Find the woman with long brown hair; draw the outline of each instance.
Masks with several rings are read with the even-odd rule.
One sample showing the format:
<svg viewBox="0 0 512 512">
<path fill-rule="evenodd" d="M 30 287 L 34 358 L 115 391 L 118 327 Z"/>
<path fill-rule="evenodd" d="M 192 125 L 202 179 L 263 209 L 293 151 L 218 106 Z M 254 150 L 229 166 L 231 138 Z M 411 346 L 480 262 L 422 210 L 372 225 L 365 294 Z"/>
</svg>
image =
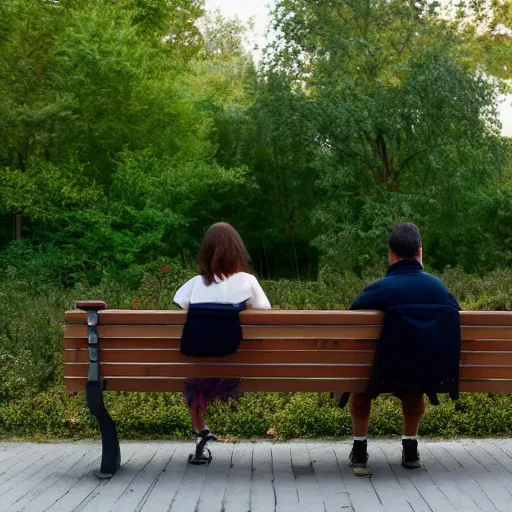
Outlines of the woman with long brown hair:
<svg viewBox="0 0 512 512">
<path fill-rule="evenodd" d="M 200 274 L 187 282 L 178 290 L 173 301 L 184 309 L 189 310 L 182 340 L 182 352 L 187 355 L 204 356 L 217 356 L 226 355 L 235 351 L 241 339 L 241 330 L 238 317 L 238 312 L 246 307 L 258 309 L 270 309 L 271 305 L 256 278 L 251 272 L 247 251 L 239 234 L 229 223 L 216 223 L 210 227 L 206 234 L 198 255 Z M 185 381 L 185 397 L 193 425 L 198 437 L 198 446 L 202 443 L 201 450 L 196 449 L 196 455 L 201 452 L 207 441 L 214 438 L 204 421 L 208 403 L 219 398 L 236 397 L 240 378 L 190 378 Z M 208 462 L 204 458 L 197 456 L 190 461 L 198 463 Z"/>
</svg>

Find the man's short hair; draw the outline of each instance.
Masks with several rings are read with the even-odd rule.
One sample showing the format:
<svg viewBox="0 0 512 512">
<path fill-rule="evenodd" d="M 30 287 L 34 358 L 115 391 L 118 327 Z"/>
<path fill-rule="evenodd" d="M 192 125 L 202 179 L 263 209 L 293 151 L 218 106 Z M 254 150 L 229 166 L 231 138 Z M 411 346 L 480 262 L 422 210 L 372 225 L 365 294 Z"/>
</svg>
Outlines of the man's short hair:
<svg viewBox="0 0 512 512">
<path fill-rule="evenodd" d="M 398 256 L 404 258 L 413 258 L 418 255 L 418 253 L 422 245 L 421 235 L 417 226 L 411 223 L 399 223 L 394 226 L 389 238 L 389 249 Z"/>
</svg>

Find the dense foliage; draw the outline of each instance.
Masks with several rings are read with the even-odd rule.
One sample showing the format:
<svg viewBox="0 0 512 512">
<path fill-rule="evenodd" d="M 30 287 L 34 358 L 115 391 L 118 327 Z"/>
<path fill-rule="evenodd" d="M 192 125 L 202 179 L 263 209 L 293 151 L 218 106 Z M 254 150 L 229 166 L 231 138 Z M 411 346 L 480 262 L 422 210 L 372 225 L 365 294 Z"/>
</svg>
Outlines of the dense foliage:
<svg viewBox="0 0 512 512">
<path fill-rule="evenodd" d="M 78 298 L 106 299 L 113 307 L 170 308 L 175 288 L 193 273 L 195 254 L 208 225 L 226 219 L 240 230 L 273 306 L 288 308 L 345 308 L 363 286 L 385 270 L 386 235 L 395 221 L 410 220 L 421 226 L 428 268 L 440 274 L 463 306 L 473 309 L 512 309 L 512 144 L 501 135 L 497 114 L 499 94 L 506 90 L 512 67 L 512 0 L 278 0 L 272 15 L 273 37 L 258 64 L 245 44 L 247 26 L 216 14 L 205 15 L 202 0 L 3 0 L 0 4 L 0 390 L 0 434 L 88 435 L 95 426 L 81 398 L 67 398 L 62 391 L 62 313 Z M 323 395 L 247 395 L 228 417 L 225 404 L 217 407 L 211 422 L 219 431 L 244 436 L 263 435 L 269 430 L 283 436 L 348 433 L 348 418 Z M 184 435 L 190 427 L 180 397 L 156 395 L 146 398 L 121 394 L 108 398 L 124 436 Z M 424 433 L 452 434 L 505 433 L 512 427 L 507 398 L 478 396 L 430 410 Z M 399 427 L 397 404 L 384 398 L 376 411 L 375 433 L 394 433 Z M 12 215 L 22 214 L 22 240 L 12 241 Z"/>
<path fill-rule="evenodd" d="M 229 220 L 243 233 L 258 272 L 267 277 L 316 277 L 320 265 L 360 273 L 365 266 L 381 264 L 388 228 L 397 220 L 410 219 L 421 225 L 431 265 L 438 269 L 459 265 L 469 272 L 482 272 L 510 263 L 512 240 L 510 143 L 501 136 L 497 115 L 498 95 L 511 74 L 512 42 L 505 28 L 512 25 L 510 0 L 447 2 L 388 0 L 343 1 L 279 0 L 272 16 L 275 34 L 257 67 L 244 45 L 245 26 L 217 15 L 203 16 L 201 0 L 19 0 L 2 1 L 0 28 L 0 212 L 0 243 L 6 244 L 11 236 L 10 215 L 22 213 L 24 245 L 6 249 L 21 260 L 34 258 L 34 252 L 52 253 L 46 277 L 68 286 L 84 279 L 97 284 L 106 269 L 136 286 L 146 266 L 178 257 L 185 264 L 192 262 L 206 226 L 219 219 Z"/>
</svg>

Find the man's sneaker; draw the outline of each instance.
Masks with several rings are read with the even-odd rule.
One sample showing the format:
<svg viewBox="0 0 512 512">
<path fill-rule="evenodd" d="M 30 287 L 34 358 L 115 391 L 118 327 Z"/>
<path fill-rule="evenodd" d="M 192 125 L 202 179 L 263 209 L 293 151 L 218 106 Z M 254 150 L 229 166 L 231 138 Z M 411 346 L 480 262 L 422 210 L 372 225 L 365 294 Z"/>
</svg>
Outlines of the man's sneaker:
<svg viewBox="0 0 512 512">
<path fill-rule="evenodd" d="M 358 476 L 371 476 L 372 472 L 371 467 L 367 463 L 368 459 L 367 446 L 367 440 L 362 441 L 358 440 L 355 440 L 348 461 L 354 472 Z"/>
<path fill-rule="evenodd" d="M 418 447 L 418 441 L 415 439 L 403 439 L 402 442 L 403 449 L 402 456 L 402 466 L 409 469 L 412 469 L 421 467 L 421 462 L 417 447 Z"/>
</svg>

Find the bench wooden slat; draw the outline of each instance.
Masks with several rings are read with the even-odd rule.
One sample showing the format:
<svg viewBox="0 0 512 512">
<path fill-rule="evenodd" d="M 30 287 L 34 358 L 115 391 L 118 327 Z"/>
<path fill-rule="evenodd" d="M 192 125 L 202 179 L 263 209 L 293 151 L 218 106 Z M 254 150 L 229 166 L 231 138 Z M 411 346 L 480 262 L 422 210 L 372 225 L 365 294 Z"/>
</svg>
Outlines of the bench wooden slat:
<svg viewBox="0 0 512 512">
<path fill-rule="evenodd" d="M 348 324 L 355 325 L 382 324 L 383 316 L 381 312 L 369 311 L 321 310 L 317 311 L 307 310 L 246 310 L 241 313 L 241 322 L 247 325 L 294 325 L 298 324 L 319 325 L 339 325 Z M 110 309 L 99 312 L 100 324 L 108 325 L 183 325 L 186 318 L 186 311 L 180 310 L 158 310 L 154 311 L 144 310 L 122 310 Z M 86 314 L 82 311 L 76 310 L 65 312 L 65 323 L 70 324 L 86 324 Z"/>
<path fill-rule="evenodd" d="M 512 326 L 512 311 L 460 311 L 460 320 L 462 325 L 500 326 Z"/>
<path fill-rule="evenodd" d="M 308 325 L 272 326 L 247 326 L 243 325 L 243 335 L 245 340 L 258 339 L 287 339 L 291 338 L 312 339 L 324 338 L 329 339 L 378 339 L 381 331 L 381 326 L 359 326 L 347 325 L 331 326 L 327 325 L 315 326 Z M 181 338 L 182 326 L 178 325 L 99 325 L 98 330 L 100 338 L 170 338 L 177 339 Z M 494 339 L 512 339 L 512 327 L 506 326 L 461 326 L 461 336 L 463 340 Z M 87 327 L 78 325 L 66 325 L 65 330 L 65 338 L 85 338 L 87 334 Z"/>
<path fill-rule="evenodd" d="M 313 351 L 328 350 L 332 351 L 341 350 L 375 350 L 377 341 L 368 339 L 359 340 L 355 339 L 332 340 L 326 339 L 278 339 L 276 340 L 257 340 L 243 341 L 240 348 L 241 351 L 275 350 L 279 351 L 284 350 L 290 351 L 295 350 Z M 101 339 L 101 347 L 105 349 L 129 349 L 133 350 L 156 349 L 179 349 L 181 341 L 174 339 L 115 338 Z M 462 345 L 462 351 L 512 352 L 512 340 L 463 340 Z M 87 349 L 87 338 L 64 338 L 64 346 L 65 350 L 78 349 Z"/>
<path fill-rule="evenodd" d="M 290 338 L 313 339 L 323 338 L 330 339 L 376 339 L 380 336 L 381 326 L 355 326 L 351 325 L 329 326 L 325 325 L 319 326 L 243 326 L 243 331 L 244 340 L 261 339 Z M 98 330 L 99 338 L 129 338 L 133 337 L 142 338 L 181 338 L 183 327 L 178 325 L 149 325 L 145 326 L 137 325 L 99 325 Z M 83 338 L 87 336 L 87 326 L 66 326 L 65 336 L 70 338 L 77 337 Z"/>
<path fill-rule="evenodd" d="M 339 379 L 335 380 L 289 379 L 253 379 L 247 378 L 242 380 L 239 391 L 244 392 L 329 392 L 334 391 L 363 392 L 367 385 L 367 379 Z M 112 378 L 107 381 L 107 391 L 150 392 L 183 392 L 184 386 L 184 379 L 170 379 L 122 378 Z M 70 378 L 65 380 L 68 392 L 84 392 L 86 385 L 86 379 L 80 378 Z"/>
<path fill-rule="evenodd" d="M 208 363 L 222 364 L 229 363 L 255 363 L 259 364 L 264 363 L 274 364 L 279 363 L 304 363 L 327 364 L 331 363 L 348 364 L 369 364 L 373 362 L 374 352 L 340 351 L 324 351 L 320 352 L 304 351 L 261 351 L 241 352 L 227 357 L 207 358 Z M 178 349 L 172 350 L 136 350 L 132 351 L 114 350 L 102 350 L 101 355 L 101 362 L 108 362 L 165 363 L 204 363 L 205 359 L 183 356 Z M 87 350 L 64 351 L 64 362 L 69 363 L 88 363 L 89 358 Z M 512 361 L 512 354 L 510 360 Z"/>
<path fill-rule="evenodd" d="M 381 330 L 382 313 L 369 311 L 245 311 L 241 315 L 245 340 L 237 354 L 224 358 L 186 358 L 179 352 L 180 338 L 186 313 L 182 311 L 143 311 L 108 310 L 100 312 L 99 326 L 101 371 L 108 383 L 108 389 L 128 391 L 181 391 L 185 377 L 244 377 L 243 390 L 262 391 L 364 391 Z M 512 392 L 512 312 L 462 312 L 461 391 Z M 66 312 L 64 368 L 68 391 L 84 389 L 88 358 L 86 318 L 84 312 Z"/>
<path fill-rule="evenodd" d="M 340 350 L 316 351 L 296 351 L 286 350 L 260 351 L 255 350 L 251 351 L 240 351 L 236 354 L 228 357 L 208 358 L 206 362 L 219 364 L 232 363 L 281 363 L 285 364 L 296 363 L 327 364 L 331 363 L 350 364 L 372 364 L 374 356 L 374 351 Z M 178 349 L 150 350 L 111 350 L 107 349 L 101 351 L 101 362 L 113 362 L 152 363 L 156 362 L 165 363 L 190 362 L 204 363 L 206 359 L 183 356 Z M 468 352 L 462 351 L 461 356 L 461 365 L 512 365 L 512 353 Z M 89 359 L 88 350 L 65 350 L 64 355 L 64 363 L 87 363 Z"/>
<path fill-rule="evenodd" d="M 259 366 L 252 364 L 243 365 L 239 364 L 224 364 L 220 365 L 206 364 L 176 364 L 170 363 L 164 364 L 106 363 L 101 363 L 101 374 L 106 378 L 111 376 L 126 377 L 209 377 L 286 377 L 290 378 L 297 377 L 334 378 L 368 378 L 370 374 L 371 364 L 362 365 L 330 366 L 325 365 L 313 366 L 309 364 L 299 365 L 292 365 L 280 364 L 272 365 L 268 364 Z M 87 375 L 87 364 L 65 364 L 65 376 L 82 377 Z"/>
<path fill-rule="evenodd" d="M 305 340 L 297 339 L 282 339 L 274 340 L 250 340 L 241 342 L 241 351 L 276 350 L 300 350 L 309 351 L 328 350 L 332 351 L 337 350 L 375 350 L 376 346 L 377 340 L 365 339 L 361 340 L 351 339 L 336 340 L 322 339 L 309 339 Z M 101 348 L 118 349 L 147 349 L 170 348 L 179 349 L 180 345 L 180 340 L 174 339 L 158 339 L 122 338 L 105 338 L 101 340 Z M 73 338 L 64 338 L 64 345 L 65 349 L 87 349 L 87 339 Z"/>
<path fill-rule="evenodd" d="M 246 392 L 252 391 L 259 392 L 343 392 L 364 392 L 367 385 L 367 379 L 324 380 L 274 379 L 243 379 L 239 391 Z M 183 392 L 184 379 L 111 378 L 107 382 L 107 390 L 112 391 L 139 392 Z M 510 380 L 462 380 L 460 384 L 460 392 L 475 392 L 512 393 L 512 379 Z M 85 391 L 86 383 L 86 378 L 67 378 L 66 387 L 69 393 Z"/>
<path fill-rule="evenodd" d="M 383 317 L 382 313 L 373 311 L 343 311 L 333 310 L 329 311 L 307 310 L 274 310 L 266 311 L 248 310 L 241 313 L 242 322 L 247 325 L 288 325 L 307 324 L 311 325 L 354 324 L 381 324 Z M 161 310 L 157 311 L 135 310 L 122 310 L 110 309 L 100 312 L 100 323 L 106 325 L 134 324 L 141 325 L 182 325 L 186 317 L 186 312 L 179 310 Z M 512 326 L 512 312 L 490 311 L 461 311 L 461 324 L 476 325 Z M 85 324 L 86 315 L 83 311 L 76 310 L 65 312 L 65 323 L 70 324 Z"/>
<path fill-rule="evenodd" d="M 221 377 L 299 377 L 322 378 L 368 378 L 370 374 L 371 364 L 350 365 L 332 364 L 320 364 L 316 366 L 309 364 L 253 364 L 227 363 L 223 364 L 195 363 L 140 363 L 101 363 L 101 374 L 106 378 L 113 376 L 122 377 Z M 503 379 L 510 378 L 512 374 L 512 366 L 461 366 L 460 377 L 466 379 Z M 74 377 L 83 377 L 87 375 L 87 364 L 65 364 L 65 376 Z"/>
</svg>

